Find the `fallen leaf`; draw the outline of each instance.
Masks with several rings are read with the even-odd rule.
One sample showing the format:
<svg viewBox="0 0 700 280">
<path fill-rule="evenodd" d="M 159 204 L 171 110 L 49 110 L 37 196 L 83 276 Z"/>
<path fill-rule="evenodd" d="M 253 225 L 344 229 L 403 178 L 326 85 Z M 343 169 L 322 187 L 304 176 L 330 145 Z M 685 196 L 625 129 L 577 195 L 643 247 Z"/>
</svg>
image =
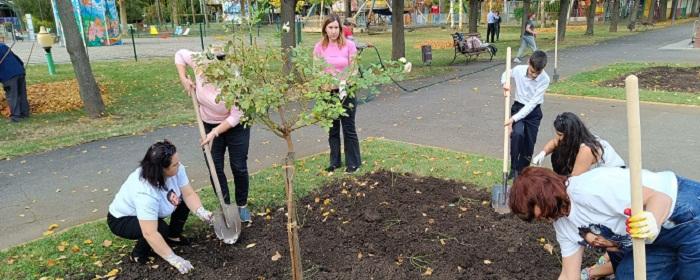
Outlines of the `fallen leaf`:
<svg viewBox="0 0 700 280">
<path fill-rule="evenodd" d="M 103 265 L 102 261 L 99 260 L 95 262 L 92 264 L 98 267 L 102 267 Z"/>
<path fill-rule="evenodd" d="M 15 261 L 14 259 L 10 258 L 6 260 L 6 262 L 8 265 L 12 265 Z"/>
<path fill-rule="evenodd" d="M 104 240 L 102 244 L 102 246 L 106 247 L 110 247 L 112 245 L 112 241 L 110 240 Z"/>
<path fill-rule="evenodd" d="M 315 197 L 314 201 L 316 202 L 314 203 L 319 203 L 320 202 L 320 198 L 319 197 Z"/>
<path fill-rule="evenodd" d="M 483 263 L 487 265 L 492 264 L 492 261 L 491 261 L 487 259 L 482 262 L 485 262 Z"/>
<path fill-rule="evenodd" d="M 112 277 L 117 276 L 118 272 L 119 274 L 119 269 L 115 269 L 117 268 L 113 269 L 110 272 L 104 276 L 105 277 Z"/>
<path fill-rule="evenodd" d="M 548 244 L 544 244 L 543 247 L 551 256 L 553 253 L 554 246 L 552 244 L 546 243 Z"/>
<path fill-rule="evenodd" d="M 53 259 L 48 259 L 47 262 L 47 266 L 51 267 L 52 266 L 56 265 L 56 261 Z"/>
<path fill-rule="evenodd" d="M 47 236 L 53 234 L 54 232 L 53 230 L 49 230 L 42 233 L 43 236 Z"/>
<path fill-rule="evenodd" d="M 424 273 L 421 275 L 426 276 L 431 276 L 433 272 L 433 269 L 428 267 Z"/>
<path fill-rule="evenodd" d="M 151 267 L 152 269 L 156 269 L 160 266 L 158 265 L 152 265 Z"/>
<path fill-rule="evenodd" d="M 323 205 L 327 205 L 326 206 L 331 204 L 331 200 L 327 198 L 328 199 L 324 199 L 323 204 Z"/>
<path fill-rule="evenodd" d="M 94 209 L 93 208 L 92 213 L 96 213 L 98 210 L 99 209 Z"/>
<path fill-rule="evenodd" d="M 358 260 L 361 260 L 363 258 L 363 254 L 360 252 L 358 252 L 357 256 Z"/>
<path fill-rule="evenodd" d="M 57 224 L 53 224 L 49 225 L 49 226 L 47 230 L 51 231 L 59 227 L 59 225 Z"/>
<path fill-rule="evenodd" d="M 75 245 L 71 247 L 71 251 L 74 253 L 76 253 L 80 252 L 80 247 L 79 247 L 76 245 Z"/>
<path fill-rule="evenodd" d="M 278 261 L 282 256 L 277 250 L 276 252 L 271 258 L 272 261 Z"/>
<path fill-rule="evenodd" d="M 65 250 L 65 246 L 63 245 L 59 245 L 58 244 L 57 249 L 59 252 L 64 252 Z"/>
<path fill-rule="evenodd" d="M 257 245 L 255 244 L 257 243 L 252 243 L 247 245 L 246 244 L 246 248 L 251 248 Z"/>
<path fill-rule="evenodd" d="M 94 242 L 90 239 L 85 239 L 83 243 L 87 245 L 89 245 L 93 243 Z"/>
</svg>

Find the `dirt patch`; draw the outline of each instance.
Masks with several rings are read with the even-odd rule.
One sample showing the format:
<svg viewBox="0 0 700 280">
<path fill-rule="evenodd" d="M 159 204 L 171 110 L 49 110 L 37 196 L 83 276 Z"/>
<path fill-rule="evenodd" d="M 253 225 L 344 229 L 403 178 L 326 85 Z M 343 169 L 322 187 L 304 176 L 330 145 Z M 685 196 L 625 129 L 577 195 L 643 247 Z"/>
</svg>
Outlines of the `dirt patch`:
<svg viewBox="0 0 700 280">
<path fill-rule="evenodd" d="M 460 182 L 382 172 L 331 183 L 320 192 L 301 199 L 298 212 L 301 224 L 300 236 L 305 277 L 311 279 L 555 279 L 561 270 L 552 226 L 547 224 L 527 224 L 512 216 L 499 216 L 489 207 L 487 193 Z M 134 264 L 126 259 L 120 264 L 119 279 L 289 279 L 289 260 L 284 209 L 256 215 L 255 224 L 245 229 L 241 239 L 235 246 L 225 246 L 202 232 L 195 246 L 177 248 L 175 252 L 193 262 L 195 270 L 187 276 L 181 276 L 160 258 L 148 266 Z M 555 245 L 553 254 L 548 253 L 544 245 L 549 244 Z M 277 253 L 282 257 L 276 261 L 271 260 Z"/>
<path fill-rule="evenodd" d="M 658 67 L 651 67 L 610 80 L 600 82 L 600 85 L 608 87 L 615 87 L 624 88 L 626 75 L 633 74 L 639 78 L 639 87 L 642 89 L 658 91 L 681 92 L 695 93 L 696 94 L 700 93 L 700 67 L 676 67 L 660 66 Z"/>
<path fill-rule="evenodd" d="M 33 114 L 61 112 L 69 111 L 82 108 L 83 104 L 80 98 L 77 80 L 73 79 L 63 81 L 30 85 L 27 86 L 28 99 L 30 106 L 30 112 Z M 3 89 L 0 98 L 0 113 L 4 116 L 9 116 L 9 109 Z M 103 100 L 106 105 L 112 102 L 105 85 L 98 83 Z"/>
</svg>

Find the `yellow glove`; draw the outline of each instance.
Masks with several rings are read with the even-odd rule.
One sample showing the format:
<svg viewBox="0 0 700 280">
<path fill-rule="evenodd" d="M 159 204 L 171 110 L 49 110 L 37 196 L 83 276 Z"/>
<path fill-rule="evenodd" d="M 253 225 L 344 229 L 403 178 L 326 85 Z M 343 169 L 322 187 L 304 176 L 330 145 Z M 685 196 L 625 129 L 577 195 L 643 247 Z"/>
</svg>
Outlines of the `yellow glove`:
<svg viewBox="0 0 700 280">
<path fill-rule="evenodd" d="M 627 228 L 627 232 L 634 238 L 641 238 L 645 239 L 645 243 L 650 244 L 654 242 L 660 231 L 653 213 L 647 211 L 643 211 L 643 212 L 629 217 L 626 222 Z M 626 209 L 624 213 L 629 216 L 631 212 Z"/>
</svg>

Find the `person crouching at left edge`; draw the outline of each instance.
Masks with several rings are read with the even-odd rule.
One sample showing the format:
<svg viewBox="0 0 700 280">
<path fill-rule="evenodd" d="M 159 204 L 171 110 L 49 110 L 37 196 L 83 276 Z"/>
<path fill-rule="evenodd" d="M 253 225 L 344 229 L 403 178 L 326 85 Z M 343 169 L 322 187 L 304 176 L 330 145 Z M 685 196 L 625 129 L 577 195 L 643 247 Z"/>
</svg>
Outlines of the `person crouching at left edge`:
<svg viewBox="0 0 700 280">
<path fill-rule="evenodd" d="M 158 255 L 184 275 L 193 269 L 192 263 L 174 253 L 170 246 L 189 245 L 190 241 L 181 234 L 191 209 L 203 222 L 213 224 L 213 214 L 203 207 L 199 197 L 195 192 L 190 184 L 185 168 L 181 163 L 175 146 L 167 140 L 153 144 L 147 151 L 138 168 L 131 173 L 123 184 L 110 205 L 107 220 L 110 229 L 116 236 L 137 241 L 135 246 L 130 256 L 130 260 L 143 264 L 147 262 L 149 256 Z M 163 220 L 170 215 L 170 225 Z"/>
</svg>

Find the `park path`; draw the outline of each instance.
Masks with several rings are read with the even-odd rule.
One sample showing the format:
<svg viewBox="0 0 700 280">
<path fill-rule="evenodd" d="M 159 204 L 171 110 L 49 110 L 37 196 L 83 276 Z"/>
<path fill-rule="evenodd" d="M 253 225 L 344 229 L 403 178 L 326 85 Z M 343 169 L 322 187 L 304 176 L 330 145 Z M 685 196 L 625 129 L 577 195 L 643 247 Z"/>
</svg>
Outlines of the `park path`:
<svg viewBox="0 0 700 280">
<path fill-rule="evenodd" d="M 198 133 L 196 127 L 185 125 L 165 128 L 135 136 L 117 137 L 48 152 L 0 161 L 0 215 L 2 222 L 0 248 L 5 248 L 40 237 L 50 224 L 57 223 L 63 228 L 105 217 L 108 205 L 124 179 L 135 167 L 149 145 L 166 137 L 176 144 L 195 188 L 208 185 L 208 178 L 197 143 Z M 404 87 L 413 88 L 430 83 L 449 80 L 414 92 L 401 93 L 394 86 L 384 87 L 384 93 L 371 102 L 360 106 L 357 117 L 358 130 L 361 137 L 381 137 L 497 157 L 501 156 L 502 93 L 497 83 L 504 68 L 496 62 L 478 62 L 456 67 L 457 71 L 445 76 L 404 82 Z M 644 167 L 652 169 L 670 169 L 694 179 L 700 179 L 700 158 L 696 155 L 700 148 L 700 131 L 696 128 L 700 115 L 700 107 L 653 104 L 641 104 Z M 559 73 L 564 78 L 579 72 L 623 61 L 700 63 L 700 50 L 658 50 L 664 45 L 687 39 L 691 25 L 684 24 L 560 52 Z M 547 139 L 553 135 L 551 124 L 554 116 L 563 110 L 579 113 L 591 129 L 609 141 L 623 157 L 627 158 L 625 102 L 618 101 L 549 95 L 543 106 L 544 117 L 536 149 L 540 149 Z M 253 171 L 279 163 L 286 150 L 284 143 L 260 127 L 253 127 L 248 167 Z M 295 137 L 298 157 L 326 151 L 328 147 L 325 133 L 319 127 L 310 127 L 300 131 Z"/>
</svg>

